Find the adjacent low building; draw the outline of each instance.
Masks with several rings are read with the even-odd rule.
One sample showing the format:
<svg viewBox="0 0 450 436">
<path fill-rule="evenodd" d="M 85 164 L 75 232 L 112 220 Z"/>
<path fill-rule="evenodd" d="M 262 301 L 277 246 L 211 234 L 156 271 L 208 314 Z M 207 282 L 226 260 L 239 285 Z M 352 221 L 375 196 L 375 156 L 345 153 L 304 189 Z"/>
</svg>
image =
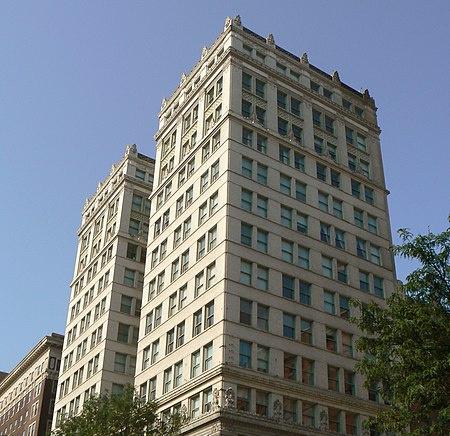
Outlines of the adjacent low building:
<svg viewBox="0 0 450 436">
<path fill-rule="evenodd" d="M 52 333 L 39 341 L 17 366 L 8 374 L 0 372 L 0 435 L 14 436 L 15 435 L 26 436 L 45 435 L 51 429 L 51 425 L 61 359 L 61 354 L 64 337 L 56 333 Z"/>
</svg>

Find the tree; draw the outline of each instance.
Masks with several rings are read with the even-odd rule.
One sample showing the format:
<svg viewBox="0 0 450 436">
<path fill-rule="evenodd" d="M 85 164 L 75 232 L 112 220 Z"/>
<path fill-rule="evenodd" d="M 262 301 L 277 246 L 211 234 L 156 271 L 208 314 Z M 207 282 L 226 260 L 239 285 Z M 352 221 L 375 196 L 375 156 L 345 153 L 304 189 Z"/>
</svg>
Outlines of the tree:
<svg viewBox="0 0 450 436">
<path fill-rule="evenodd" d="M 55 436 L 66 436 L 81 435 L 85 436 L 140 435 L 145 434 L 149 436 L 172 436 L 177 435 L 181 422 L 179 415 L 172 415 L 169 419 L 159 420 L 157 412 L 157 406 L 155 402 L 146 402 L 137 395 L 132 386 L 127 386 L 121 394 L 117 394 L 94 396 L 85 402 L 81 414 L 62 420 L 59 428 L 52 433 Z"/>
<path fill-rule="evenodd" d="M 449 435 L 450 425 L 450 269 L 449 263 L 450 251 L 450 228 L 440 234 L 431 233 L 414 237 L 409 231 L 402 229 L 398 232 L 402 241 L 401 245 L 393 247 L 393 253 L 419 262 L 419 267 L 410 274 L 387 301 L 387 306 L 383 308 L 374 303 L 367 305 L 356 303 L 362 314 L 354 321 L 364 334 L 356 343 L 358 350 L 364 353 L 363 359 L 357 364 L 356 369 L 365 376 L 367 388 L 377 386 L 378 392 L 389 406 L 382 409 L 375 418 L 369 419 L 369 424 L 379 431 L 391 431 L 416 435 L 436 434 Z"/>
</svg>

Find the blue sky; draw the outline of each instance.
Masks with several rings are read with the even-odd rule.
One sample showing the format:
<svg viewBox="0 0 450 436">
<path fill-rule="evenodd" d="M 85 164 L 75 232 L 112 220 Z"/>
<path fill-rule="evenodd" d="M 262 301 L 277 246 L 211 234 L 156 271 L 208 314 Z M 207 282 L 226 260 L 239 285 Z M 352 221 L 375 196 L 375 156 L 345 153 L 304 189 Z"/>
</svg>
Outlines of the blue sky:
<svg viewBox="0 0 450 436">
<path fill-rule="evenodd" d="M 199 58 L 202 46 L 211 44 L 222 29 L 225 17 L 240 14 L 244 25 L 263 35 L 273 33 L 278 44 L 298 55 L 307 51 L 311 63 L 328 72 L 339 70 L 341 80 L 360 90 L 368 87 L 377 104 L 387 185 L 391 192 L 389 199 L 392 228 L 409 227 L 413 232 L 440 231 L 446 227 L 450 201 L 449 175 L 450 153 L 449 137 L 450 5 L 448 1 L 385 0 L 309 1 L 134 1 L 23 1 L 3 0 L 0 4 L 0 180 L 3 196 L 0 218 L 2 249 L 0 253 L 1 284 L 0 289 L 0 370 L 10 370 L 39 338 L 52 331 L 63 332 L 76 247 L 76 234 L 83 202 L 122 154 L 126 143 L 137 143 L 143 153 L 154 155 L 153 135 L 157 127 L 157 116 L 162 98 L 170 95 L 181 77 Z M 398 278 L 404 278 L 412 266 L 408 261 L 398 261 Z"/>
</svg>

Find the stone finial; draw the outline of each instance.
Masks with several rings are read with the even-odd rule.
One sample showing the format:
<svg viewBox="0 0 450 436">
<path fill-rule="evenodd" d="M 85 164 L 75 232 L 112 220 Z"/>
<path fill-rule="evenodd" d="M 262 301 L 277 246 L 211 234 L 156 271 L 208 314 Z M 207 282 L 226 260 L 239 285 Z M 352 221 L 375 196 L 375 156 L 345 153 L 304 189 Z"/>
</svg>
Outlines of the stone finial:
<svg viewBox="0 0 450 436">
<path fill-rule="evenodd" d="M 240 15 L 236 15 L 236 16 L 233 20 L 233 24 L 235 24 L 237 26 L 241 27 L 242 25 L 241 19 Z"/>
<path fill-rule="evenodd" d="M 111 167 L 110 171 L 110 175 L 112 175 L 114 172 L 116 168 L 116 166 L 114 163 Z"/>
<path fill-rule="evenodd" d="M 340 77 L 338 71 L 335 70 L 332 75 L 332 78 L 333 82 L 340 83 Z"/>
<path fill-rule="evenodd" d="M 165 107 L 167 103 L 167 102 L 166 98 L 163 98 L 161 104 L 161 109 L 162 111 Z"/>
<path fill-rule="evenodd" d="M 228 16 L 227 16 L 225 20 L 224 26 L 224 30 L 225 30 L 229 27 L 230 27 L 232 23 L 232 18 Z"/>
<path fill-rule="evenodd" d="M 101 189 L 102 185 L 100 181 L 97 186 L 97 188 L 96 192 L 98 193 Z"/>
<path fill-rule="evenodd" d="M 130 145 L 126 145 L 125 154 L 125 156 L 127 156 L 131 154 L 136 154 L 137 152 L 137 148 L 136 144 L 128 144 Z"/>
<path fill-rule="evenodd" d="M 181 76 L 180 82 L 180 86 L 181 85 L 186 81 L 187 77 L 185 73 L 183 72 Z"/>
<path fill-rule="evenodd" d="M 272 33 L 269 33 L 269 34 L 266 39 L 266 42 L 270 45 L 274 46 L 275 45 L 275 41 L 274 37 Z"/>
<path fill-rule="evenodd" d="M 363 96 L 365 100 L 369 100 L 371 97 L 368 89 L 365 89 L 363 93 Z"/>
<path fill-rule="evenodd" d="M 375 110 L 377 110 L 374 98 L 371 96 L 368 90 L 369 89 L 365 89 L 363 93 L 363 99 L 365 103 Z"/>
<path fill-rule="evenodd" d="M 301 57 L 301 62 L 304 64 L 309 65 L 308 54 L 305 52 L 304 52 Z"/>
<path fill-rule="evenodd" d="M 201 59 L 204 59 L 208 53 L 208 48 L 205 46 L 202 48 Z"/>
</svg>

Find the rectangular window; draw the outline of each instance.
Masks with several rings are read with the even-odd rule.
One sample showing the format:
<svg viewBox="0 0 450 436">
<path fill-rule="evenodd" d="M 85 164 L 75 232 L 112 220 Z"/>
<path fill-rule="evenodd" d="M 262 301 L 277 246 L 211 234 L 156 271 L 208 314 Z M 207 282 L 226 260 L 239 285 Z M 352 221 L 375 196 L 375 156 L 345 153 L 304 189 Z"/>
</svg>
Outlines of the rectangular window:
<svg viewBox="0 0 450 436">
<path fill-rule="evenodd" d="M 307 234 L 308 230 L 308 216 L 305 215 L 298 212 L 297 213 L 297 231 L 301 232 L 299 233 Z"/>
<path fill-rule="evenodd" d="M 240 282 L 246 285 L 251 286 L 252 276 L 252 263 L 244 260 L 241 260 L 240 277 Z"/>
<path fill-rule="evenodd" d="M 353 372 L 352 371 L 344 370 L 344 382 L 345 394 L 350 395 L 355 395 L 355 376 Z"/>
<path fill-rule="evenodd" d="M 374 191 L 373 189 L 366 186 L 365 185 L 364 192 L 365 197 L 364 199 L 366 202 L 372 205 L 374 204 Z"/>
<path fill-rule="evenodd" d="M 299 246 L 298 247 L 298 263 L 302 268 L 309 269 L 310 264 L 309 259 L 309 249 L 305 247 Z"/>
<path fill-rule="evenodd" d="M 312 386 L 314 385 L 314 361 L 306 358 L 302 358 L 302 383 Z"/>
<path fill-rule="evenodd" d="M 292 209 L 285 206 L 281 205 L 281 224 L 286 227 L 291 228 L 292 228 Z"/>
<path fill-rule="evenodd" d="M 329 426 L 329 430 L 334 432 L 339 433 L 341 432 L 341 428 L 340 417 L 341 414 L 339 410 L 329 407 L 328 408 Z"/>
<path fill-rule="evenodd" d="M 206 371 L 212 368 L 213 358 L 213 346 L 212 342 L 203 347 L 203 371 Z"/>
<path fill-rule="evenodd" d="M 311 427 L 315 427 L 315 411 L 316 407 L 315 404 L 304 401 L 302 401 L 302 425 L 304 426 Z"/>
<path fill-rule="evenodd" d="M 328 389 L 337 392 L 339 392 L 339 368 L 329 365 L 328 366 Z"/>
<path fill-rule="evenodd" d="M 345 232 L 339 229 L 335 228 L 335 246 L 340 249 L 345 249 Z"/>
<path fill-rule="evenodd" d="M 280 174 L 280 192 L 290 196 L 291 194 L 291 178 L 281 173 Z"/>
<path fill-rule="evenodd" d="M 295 339 L 295 316 L 291 314 L 285 313 L 283 313 L 283 336 L 288 338 Z"/>
<path fill-rule="evenodd" d="M 269 371 L 269 348 L 263 346 L 258 344 L 257 347 L 257 370 L 261 372 L 268 373 Z"/>
<path fill-rule="evenodd" d="M 329 278 L 333 278 L 333 261 L 332 259 L 322 255 L 322 273 L 324 276 Z"/>
<path fill-rule="evenodd" d="M 328 245 L 331 241 L 331 236 L 330 229 L 331 229 L 330 225 L 320 222 L 320 233 L 321 241 L 327 243 Z"/>
<path fill-rule="evenodd" d="M 380 247 L 372 244 L 370 246 L 370 261 L 378 265 L 381 265 L 381 258 Z"/>
<path fill-rule="evenodd" d="M 307 344 L 311 345 L 313 343 L 312 330 L 312 321 L 303 319 L 301 321 L 301 327 L 300 338 L 301 342 Z"/>
<path fill-rule="evenodd" d="M 363 271 L 360 271 L 359 274 L 359 284 L 360 290 L 362 290 L 364 292 L 369 292 L 369 274 Z"/>
<path fill-rule="evenodd" d="M 245 387 L 239 386 L 237 386 L 237 397 L 236 406 L 237 410 L 246 412 L 250 411 L 250 393 L 251 393 L 250 389 Z"/>
<path fill-rule="evenodd" d="M 278 133 L 283 136 L 286 136 L 288 132 L 288 121 L 280 117 L 278 117 Z"/>
<path fill-rule="evenodd" d="M 253 194 L 252 192 L 245 189 L 242 189 L 241 194 L 241 208 L 250 212 L 252 211 L 252 198 Z"/>
<path fill-rule="evenodd" d="M 263 185 L 267 185 L 267 166 L 266 166 L 259 163 L 257 165 L 257 182 L 263 184 Z"/>
<path fill-rule="evenodd" d="M 214 323 L 214 301 L 212 301 L 205 306 L 205 316 L 204 327 L 205 329 L 213 325 Z"/>
<path fill-rule="evenodd" d="M 282 293 L 283 297 L 293 300 L 295 297 L 295 281 L 294 277 L 287 275 L 283 274 L 282 277 Z"/>
<path fill-rule="evenodd" d="M 264 135 L 257 134 L 257 150 L 262 153 L 266 154 L 267 150 L 267 137 L 263 136 Z"/>
<path fill-rule="evenodd" d="M 290 241 L 282 239 L 281 242 L 281 256 L 284 261 L 292 263 L 293 261 L 293 243 Z"/>
<path fill-rule="evenodd" d="M 268 252 L 268 232 L 264 231 L 260 229 L 257 229 L 257 250 L 266 253 Z"/>
<path fill-rule="evenodd" d="M 242 130 L 242 143 L 247 146 L 252 147 L 253 141 L 253 131 L 247 128 L 243 127 Z"/>
<path fill-rule="evenodd" d="M 191 354 L 191 378 L 193 378 L 199 375 L 200 373 L 201 368 L 200 363 L 200 350 L 199 350 Z"/>
<path fill-rule="evenodd" d="M 267 218 L 268 200 L 268 199 L 259 195 L 257 195 L 257 202 L 256 211 L 258 215 L 264 218 Z"/>
<path fill-rule="evenodd" d="M 279 147 L 279 161 L 287 165 L 290 165 L 290 148 L 284 146 L 280 144 Z"/>
<path fill-rule="evenodd" d="M 384 298 L 384 294 L 383 279 L 380 277 L 375 275 L 373 276 L 374 290 L 374 294 L 379 297 Z"/>
<path fill-rule="evenodd" d="M 192 337 L 196 336 L 201 333 L 202 327 L 202 311 L 201 309 L 194 313 L 193 318 L 193 332 Z"/>
<path fill-rule="evenodd" d="M 268 415 L 268 411 L 269 395 L 267 392 L 256 390 L 256 413 L 257 415 L 267 417 Z"/>
<path fill-rule="evenodd" d="M 351 334 L 350 333 L 342 332 L 342 354 L 345 356 L 349 357 L 353 357 L 353 338 Z"/>
<path fill-rule="evenodd" d="M 285 351 L 284 356 L 284 378 L 292 380 L 296 380 L 297 378 L 297 356 L 292 354 L 286 353 Z"/>
<path fill-rule="evenodd" d="M 243 222 L 241 222 L 241 244 L 252 247 L 252 238 L 253 226 Z"/>
<path fill-rule="evenodd" d="M 240 298 L 240 323 L 251 325 L 252 321 L 252 301 Z"/>
<path fill-rule="evenodd" d="M 359 238 L 356 238 L 357 252 L 358 257 L 360 257 L 366 259 L 367 259 L 367 246 L 366 241 Z"/>
<path fill-rule="evenodd" d="M 301 116 L 301 102 L 295 98 L 293 97 L 291 97 L 291 105 L 290 109 L 291 113 L 297 116 Z"/>
<path fill-rule="evenodd" d="M 316 163 L 316 175 L 318 179 L 326 182 L 327 178 L 326 176 L 327 174 L 327 168 L 326 166 L 319 163 Z"/>
<path fill-rule="evenodd" d="M 246 341 L 240 340 L 239 347 L 239 366 L 245 368 L 251 368 L 252 366 L 252 345 L 251 343 Z"/>
<path fill-rule="evenodd" d="M 265 97 L 265 82 L 256 78 L 255 83 L 255 92 L 257 96 L 264 99 Z"/>
<path fill-rule="evenodd" d="M 351 182 L 351 186 L 352 196 L 357 197 L 355 198 L 360 198 L 361 194 L 361 183 L 352 179 Z"/>
<path fill-rule="evenodd" d="M 307 305 L 311 305 L 311 284 L 307 282 L 301 280 L 299 281 L 300 295 L 300 303 Z"/>
<path fill-rule="evenodd" d="M 257 267 L 256 288 L 266 291 L 268 288 L 269 272 L 268 268 L 264 267 L 260 265 L 257 265 Z"/>
<path fill-rule="evenodd" d="M 347 296 L 340 295 L 339 298 L 340 313 L 340 317 L 348 320 L 350 316 L 350 300 Z"/>
<path fill-rule="evenodd" d="M 252 109 L 252 103 L 246 100 L 242 99 L 242 115 L 247 118 L 251 117 Z"/>
<path fill-rule="evenodd" d="M 326 349 L 330 351 L 337 352 L 337 343 L 336 339 L 337 335 L 336 329 L 330 327 L 326 327 Z"/>
<path fill-rule="evenodd" d="M 336 313 L 335 304 L 335 294 L 332 292 L 328 291 L 324 291 L 324 311 L 328 313 L 333 315 Z"/>
<path fill-rule="evenodd" d="M 262 330 L 267 331 L 269 330 L 269 307 L 259 304 L 257 306 L 257 327 Z"/>
<path fill-rule="evenodd" d="M 319 191 L 318 196 L 318 203 L 319 209 L 325 212 L 327 212 L 329 211 L 328 200 L 328 194 Z"/>
<path fill-rule="evenodd" d="M 304 203 L 306 203 L 306 184 L 303 183 L 297 180 L 296 183 L 296 199 Z"/>
</svg>

